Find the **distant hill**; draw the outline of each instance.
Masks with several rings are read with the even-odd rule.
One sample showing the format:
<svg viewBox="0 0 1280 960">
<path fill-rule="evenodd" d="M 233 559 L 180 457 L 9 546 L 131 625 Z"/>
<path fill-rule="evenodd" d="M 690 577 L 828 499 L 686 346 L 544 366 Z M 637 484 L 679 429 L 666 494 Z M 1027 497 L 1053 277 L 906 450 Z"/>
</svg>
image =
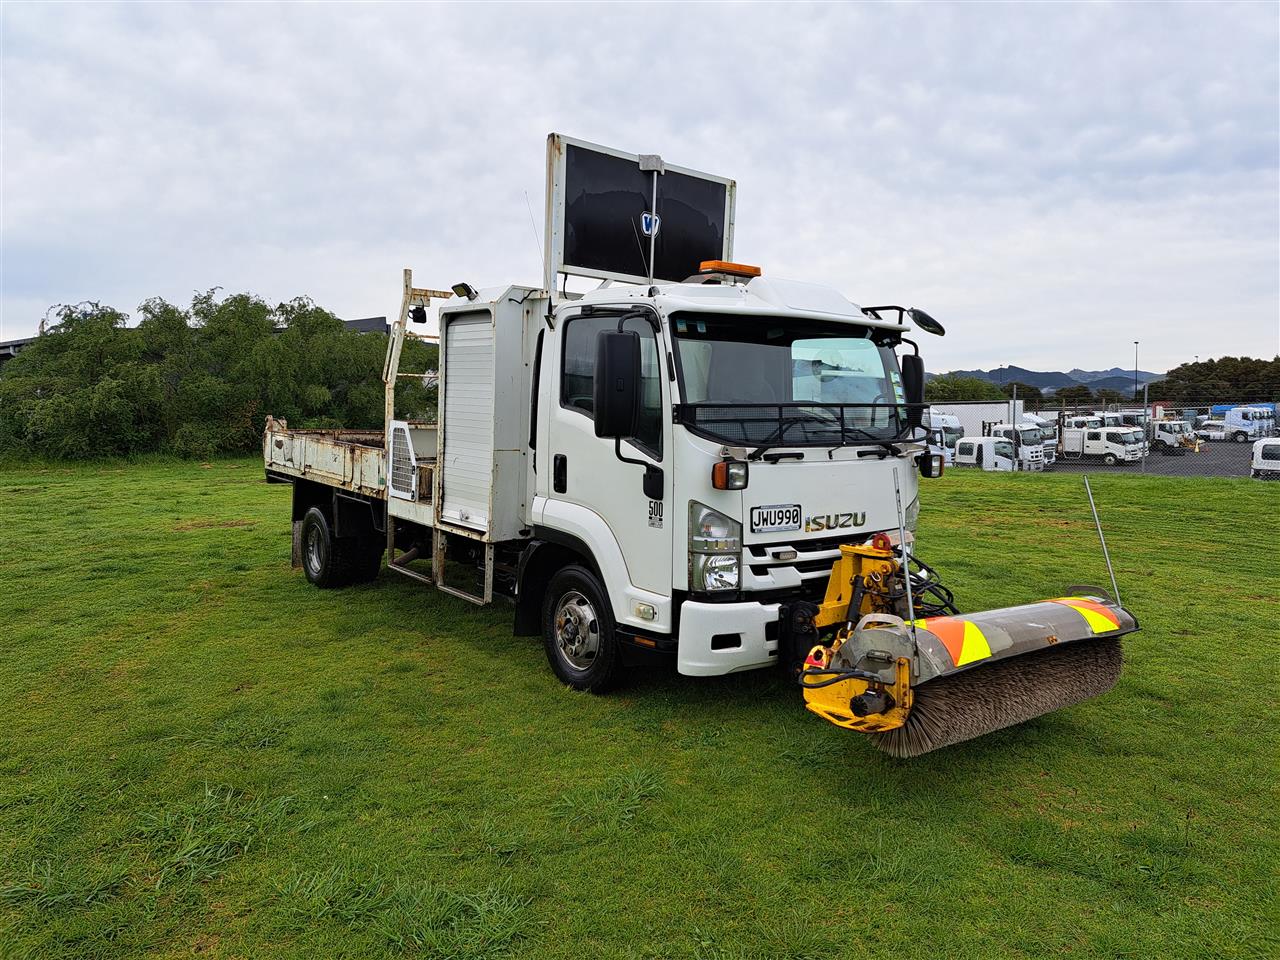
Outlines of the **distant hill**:
<svg viewBox="0 0 1280 960">
<path fill-rule="evenodd" d="M 1134 373 L 1132 368 L 1127 369 L 1118 367 L 1103 371 L 1087 371 L 1073 368 L 1067 375 L 1079 383 L 1092 383 L 1101 379 L 1126 377 L 1132 385 Z M 1140 384 L 1163 379 L 1164 375 L 1146 371 L 1138 370 L 1138 380 Z"/>
<path fill-rule="evenodd" d="M 1068 372 L 1054 371 L 1036 371 L 1014 365 L 987 370 L 978 369 L 950 371 L 949 376 L 971 377 L 1002 385 L 1013 381 L 1036 387 L 1049 394 L 1064 387 L 1084 384 L 1094 390 L 1103 389 L 1121 390 L 1132 389 L 1134 377 L 1133 371 L 1119 368 L 1097 371 L 1074 369 Z M 1164 374 L 1138 370 L 1138 384 L 1154 382 L 1163 379 Z"/>
</svg>

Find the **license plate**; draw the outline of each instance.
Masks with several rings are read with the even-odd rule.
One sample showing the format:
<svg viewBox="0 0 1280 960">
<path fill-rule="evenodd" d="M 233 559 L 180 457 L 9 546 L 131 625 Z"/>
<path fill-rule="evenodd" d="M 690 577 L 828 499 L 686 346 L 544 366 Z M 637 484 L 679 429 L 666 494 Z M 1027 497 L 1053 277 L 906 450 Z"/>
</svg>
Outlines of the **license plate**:
<svg viewBox="0 0 1280 960">
<path fill-rule="evenodd" d="M 750 515 L 752 533 L 767 533 L 799 530 L 801 526 L 801 506 L 797 504 L 770 505 L 753 507 Z"/>
</svg>

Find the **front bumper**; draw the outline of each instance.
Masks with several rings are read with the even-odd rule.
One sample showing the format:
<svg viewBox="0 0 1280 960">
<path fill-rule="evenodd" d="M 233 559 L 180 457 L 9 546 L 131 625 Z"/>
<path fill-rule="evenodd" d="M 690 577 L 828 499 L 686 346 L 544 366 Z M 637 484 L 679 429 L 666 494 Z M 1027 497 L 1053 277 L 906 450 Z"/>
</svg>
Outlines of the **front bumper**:
<svg viewBox="0 0 1280 960">
<path fill-rule="evenodd" d="M 677 653 L 677 669 L 680 674 L 691 676 L 714 676 L 769 666 L 776 663 L 778 643 L 776 626 L 779 618 L 780 604 L 752 602 L 709 603 L 686 601 L 681 605 Z"/>
</svg>

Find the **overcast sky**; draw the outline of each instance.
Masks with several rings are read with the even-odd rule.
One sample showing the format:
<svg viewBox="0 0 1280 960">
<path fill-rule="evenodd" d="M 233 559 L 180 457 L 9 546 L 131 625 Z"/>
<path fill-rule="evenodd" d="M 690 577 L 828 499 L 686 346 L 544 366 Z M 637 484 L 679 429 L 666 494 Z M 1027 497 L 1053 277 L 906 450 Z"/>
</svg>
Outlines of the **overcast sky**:
<svg viewBox="0 0 1280 960">
<path fill-rule="evenodd" d="M 396 313 L 402 266 L 422 285 L 541 283 L 540 258 L 525 193 L 542 230 L 545 135 L 552 130 L 737 179 L 737 257 L 773 275 L 833 284 L 856 302 L 920 305 L 948 325 L 948 337 L 925 344 L 931 370 L 1016 364 L 1039 369 L 1130 367 L 1137 338 L 1142 368 L 1160 371 L 1194 356 L 1275 355 L 1280 348 L 1280 7 L 1273 3 L 1063 5 L 507 5 L 25 4 L 2 5 L 2 340 L 31 334 L 50 304 L 94 299 L 131 312 L 150 295 L 188 304 L 194 290 L 252 291 L 273 302 L 304 294 L 346 318 Z"/>
</svg>

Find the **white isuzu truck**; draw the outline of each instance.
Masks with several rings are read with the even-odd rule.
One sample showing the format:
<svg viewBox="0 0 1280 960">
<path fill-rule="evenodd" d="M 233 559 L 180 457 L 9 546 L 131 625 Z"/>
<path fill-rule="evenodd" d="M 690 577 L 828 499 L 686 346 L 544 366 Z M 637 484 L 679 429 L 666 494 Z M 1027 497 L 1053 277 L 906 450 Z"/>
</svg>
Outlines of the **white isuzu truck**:
<svg viewBox="0 0 1280 960">
<path fill-rule="evenodd" d="M 1072 688 L 1002 712 L 992 730 L 1109 688 L 1120 670 L 1114 639 L 1096 649 L 1094 635 L 1135 630 L 1134 619 L 1102 591 L 1002 612 L 961 616 L 947 591 L 911 548 L 919 505 L 918 480 L 942 473 L 943 461 L 924 444 L 923 362 L 910 336 L 914 327 L 940 336 L 943 327 L 922 311 L 894 306 L 859 306 L 833 288 L 763 276 L 761 269 L 732 262 L 734 184 L 727 180 L 552 134 L 548 142 L 546 261 L 543 286 L 416 288 L 406 269 L 401 312 L 392 329 L 383 377 L 386 397 L 384 430 L 296 430 L 268 418 L 263 447 L 267 480 L 292 484 L 294 562 L 321 588 L 372 579 L 386 568 L 476 603 L 511 600 L 517 634 L 541 635 L 552 670 L 570 687 L 601 692 L 620 679 L 635 648 L 670 652 L 680 673 L 705 677 L 781 664 L 822 679 L 806 685 L 808 707 L 832 723 L 869 733 L 907 732 L 881 746 L 904 756 L 981 733 L 983 725 L 953 726 L 942 736 L 908 731 L 910 716 L 928 725 L 926 688 L 949 692 L 979 664 L 1047 649 L 1057 658 L 1069 640 L 1088 641 L 1087 690 L 1072 670 Z M 399 370 L 404 338 L 418 334 L 438 343 L 438 400 L 434 417 L 396 418 L 395 383 L 424 372 Z M 601 284 L 586 294 L 567 293 L 560 274 L 597 278 Z M 1062 685 L 1062 668 L 1048 666 L 1018 684 Z M 426 309 L 438 301 L 438 326 L 433 330 Z"/>
</svg>

